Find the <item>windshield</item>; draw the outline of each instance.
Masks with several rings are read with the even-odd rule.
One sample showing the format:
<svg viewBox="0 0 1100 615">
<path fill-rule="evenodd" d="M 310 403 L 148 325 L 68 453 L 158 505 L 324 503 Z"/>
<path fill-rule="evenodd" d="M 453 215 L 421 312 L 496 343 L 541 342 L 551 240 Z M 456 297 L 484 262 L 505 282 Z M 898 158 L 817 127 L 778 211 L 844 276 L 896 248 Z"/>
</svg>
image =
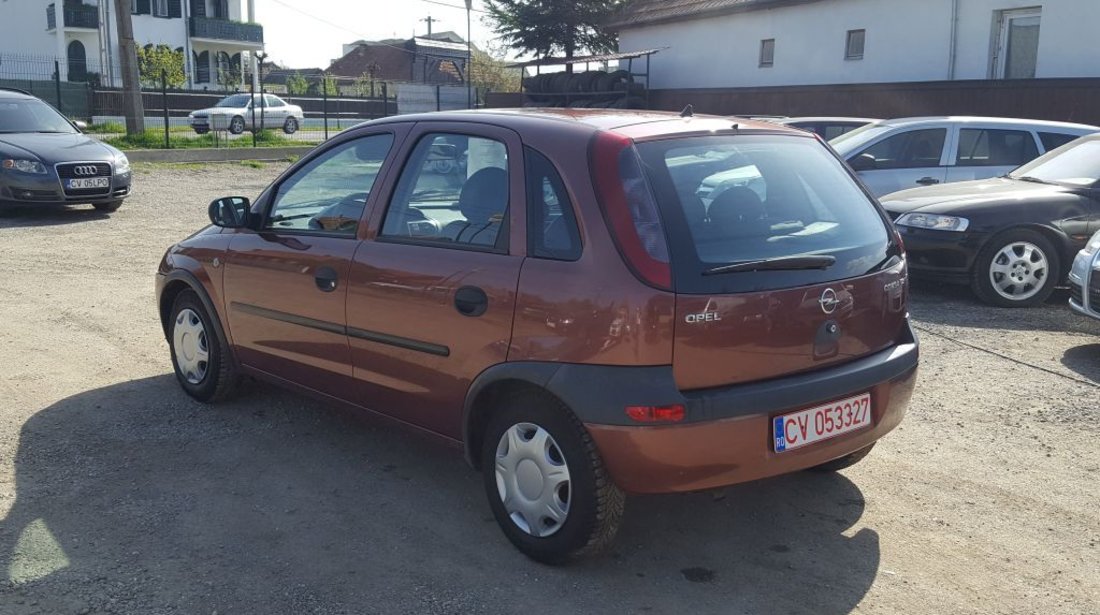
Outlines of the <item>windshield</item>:
<svg viewBox="0 0 1100 615">
<path fill-rule="evenodd" d="M 867 144 L 893 129 L 895 127 L 881 123 L 871 123 L 858 128 L 829 140 L 829 144 L 843 157 L 846 158 L 851 154 L 860 149 Z"/>
<path fill-rule="evenodd" d="M 69 121 L 52 107 L 41 101 L 34 99 L 5 99 L 0 101 L 0 133 L 76 133 L 77 131 Z"/>
<path fill-rule="evenodd" d="M 837 159 L 815 140 L 802 137 L 766 135 L 745 135 L 667 140 L 638 144 L 669 235 L 678 292 L 738 292 L 813 284 L 860 276 L 873 271 L 891 256 L 886 220 Z M 764 260 L 773 261 L 766 267 L 726 268 L 722 266 Z M 714 271 L 730 273 L 716 277 Z"/>
<path fill-rule="evenodd" d="M 246 107 L 249 103 L 250 95 L 246 94 L 239 94 L 230 96 L 218 102 L 215 106 L 220 107 L 241 108 Z"/>
<path fill-rule="evenodd" d="M 1100 181 L 1100 139 L 1079 139 L 1016 169 L 1008 176 L 1015 179 L 1030 178 L 1050 183 L 1065 184 L 1076 186 L 1091 186 Z"/>
</svg>

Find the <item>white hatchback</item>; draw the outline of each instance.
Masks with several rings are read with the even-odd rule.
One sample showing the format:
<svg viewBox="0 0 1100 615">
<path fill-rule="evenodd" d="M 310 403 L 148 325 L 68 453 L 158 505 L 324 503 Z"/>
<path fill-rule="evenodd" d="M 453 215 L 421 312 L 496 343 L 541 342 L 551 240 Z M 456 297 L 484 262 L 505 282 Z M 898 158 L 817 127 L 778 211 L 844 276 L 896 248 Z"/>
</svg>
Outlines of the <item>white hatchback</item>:
<svg viewBox="0 0 1100 615">
<path fill-rule="evenodd" d="M 1060 122 L 999 118 L 967 117 L 922 117 L 878 121 L 832 139 L 829 143 L 847 162 L 876 196 L 926 185 L 990 178 L 1003 175 L 1045 153 L 1084 135 L 1100 132 L 1100 127 Z"/>
</svg>

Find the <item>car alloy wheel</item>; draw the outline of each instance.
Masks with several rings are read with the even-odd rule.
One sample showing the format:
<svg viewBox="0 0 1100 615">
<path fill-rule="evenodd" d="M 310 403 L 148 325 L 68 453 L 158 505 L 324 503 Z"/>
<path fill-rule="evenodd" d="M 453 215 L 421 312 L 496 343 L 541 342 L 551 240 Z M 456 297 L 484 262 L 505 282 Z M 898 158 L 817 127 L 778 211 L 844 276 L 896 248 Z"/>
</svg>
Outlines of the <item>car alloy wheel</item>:
<svg viewBox="0 0 1100 615">
<path fill-rule="evenodd" d="M 288 118 L 285 122 L 283 127 L 284 133 L 289 134 L 295 133 L 298 129 L 298 121 L 294 118 Z"/>
<path fill-rule="evenodd" d="M 1034 244 L 1026 241 L 1016 241 L 1003 246 L 993 258 L 989 268 L 990 281 L 995 292 L 1005 299 L 1012 301 L 1025 301 L 1041 291 L 1050 274 L 1049 260 L 1043 250 Z"/>
<path fill-rule="evenodd" d="M 496 482 L 500 499 L 509 517 L 516 526 L 528 535 L 540 538 L 551 536 L 560 529 L 568 517 L 570 504 L 570 473 L 563 454 L 554 438 L 544 428 L 532 423 L 518 423 L 506 430 L 498 442 L 495 459 Z"/>
<path fill-rule="evenodd" d="M 242 134 L 245 129 L 244 119 L 238 116 L 232 119 L 229 128 L 229 132 L 233 134 Z"/>
<path fill-rule="evenodd" d="M 190 384 L 200 384 L 205 378 L 208 370 L 210 353 L 208 338 L 202 321 L 198 314 L 189 308 L 185 308 L 177 313 L 173 326 L 173 344 L 176 362 L 180 372 Z"/>
</svg>

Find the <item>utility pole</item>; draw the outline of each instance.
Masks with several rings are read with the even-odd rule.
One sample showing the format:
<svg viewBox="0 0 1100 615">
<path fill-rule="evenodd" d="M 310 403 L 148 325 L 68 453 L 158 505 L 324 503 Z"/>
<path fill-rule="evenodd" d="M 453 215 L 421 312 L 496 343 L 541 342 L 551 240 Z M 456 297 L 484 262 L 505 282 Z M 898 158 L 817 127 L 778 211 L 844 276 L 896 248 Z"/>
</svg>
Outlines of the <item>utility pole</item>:
<svg viewBox="0 0 1100 615">
<path fill-rule="evenodd" d="M 428 30 L 427 37 L 431 39 L 432 33 L 432 26 L 434 22 L 439 21 L 429 15 L 426 19 L 419 20 L 427 23 Z"/>
<path fill-rule="evenodd" d="M 467 47 L 467 57 L 466 74 L 468 101 L 468 109 L 474 108 L 472 92 L 473 67 L 472 54 L 472 46 L 471 35 L 472 31 L 471 24 L 472 0 L 465 0 L 467 16 L 467 35 L 466 39 Z"/>
<path fill-rule="evenodd" d="M 114 0 L 115 12 L 119 43 L 119 55 L 123 86 L 123 110 L 126 121 L 127 134 L 131 136 L 141 135 L 144 131 L 144 110 L 140 84 L 136 50 L 131 15 L 130 0 Z"/>
</svg>

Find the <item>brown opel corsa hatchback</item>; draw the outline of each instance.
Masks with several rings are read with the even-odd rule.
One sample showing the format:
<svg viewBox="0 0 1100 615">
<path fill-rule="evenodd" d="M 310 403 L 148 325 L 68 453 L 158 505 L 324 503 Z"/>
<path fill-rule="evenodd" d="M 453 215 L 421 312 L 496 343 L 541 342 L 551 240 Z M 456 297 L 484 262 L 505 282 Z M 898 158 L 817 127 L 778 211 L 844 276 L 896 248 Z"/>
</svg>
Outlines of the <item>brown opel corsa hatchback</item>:
<svg viewBox="0 0 1100 615">
<path fill-rule="evenodd" d="M 879 206 L 827 146 L 810 134 L 766 123 L 654 113 L 519 110 L 400 116 L 361 125 L 322 145 L 287 170 L 254 201 L 232 196 L 210 204 L 212 225 L 169 249 L 158 269 L 157 288 L 160 313 L 178 381 L 189 395 L 204 402 L 224 398 L 244 374 L 340 402 L 427 432 L 463 449 L 469 462 L 482 472 L 490 507 L 507 537 L 526 555 L 550 564 L 597 552 L 611 543 L 623 513 L 624 493 L 660 493 L 708 489 L 809 468 L 836 470 L 857 462 L 902 419 L 915 381 L 919 348 L 908 321 L 906 260 L 900 240 Z"/>
</svg>

